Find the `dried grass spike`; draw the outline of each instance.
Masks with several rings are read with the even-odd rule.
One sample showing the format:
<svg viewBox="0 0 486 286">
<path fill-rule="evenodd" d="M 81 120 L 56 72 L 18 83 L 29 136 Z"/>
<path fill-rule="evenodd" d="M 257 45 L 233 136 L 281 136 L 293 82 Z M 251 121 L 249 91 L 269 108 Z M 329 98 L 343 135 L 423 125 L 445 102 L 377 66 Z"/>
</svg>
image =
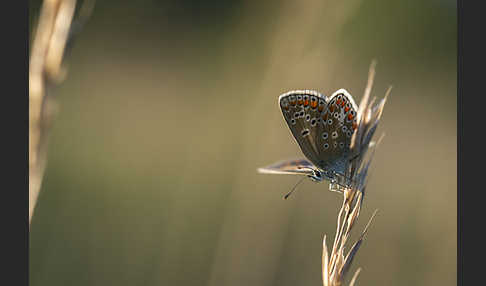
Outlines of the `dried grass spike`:
<svg viewBox="0 0 486 286">
<path fill-rule="evenodd" d="M 329 259 L 327 247 L 326 242 L 326 235 L 324 235 L 323 241 L 323 245 L 322 264 L 322 273 L 323 285 L 325 286 L 329 286 L 329 270 L 328 272 L 329 266 Z"/>
<path fill-rule="evenodd" d="M 373 214 L 367 224 L 360 237 L 352 247 L 345 259 L 344 265 L 343 266 L 340 272 L 342 276 L 345 276 L 348 271 L 357 252 L 363 241 L 369 227 L 378 210 L 375 210 Z"/>
<path fill-rule="evenodd" d="M 359 267 L 353 276 L 352 280 L 350 282 L 349 286 L 354 286 L 354 285 L 356 281 L 357 277 L 361 271 L 361 267 L 360 269 Z"/>
</svg>

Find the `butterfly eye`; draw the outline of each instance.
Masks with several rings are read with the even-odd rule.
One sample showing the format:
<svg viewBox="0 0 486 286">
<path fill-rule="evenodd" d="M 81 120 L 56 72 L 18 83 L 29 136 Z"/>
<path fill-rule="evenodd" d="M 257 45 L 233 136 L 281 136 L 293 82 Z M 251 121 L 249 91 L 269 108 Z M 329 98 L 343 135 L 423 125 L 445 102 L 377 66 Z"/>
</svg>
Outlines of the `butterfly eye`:
<svg viewBox="0 0 486 286">
<path fill-rule="evenodd" d="M 332 119 L 328 119 L 328 122 L 327 120 L 328 125 L 332 125 L 333 121 Z"/>
<path fill-rule="evenodd" d="M 342 131 L 345 132 L 347 131 L 347 127 L 344 125 L 343 124 Z"/>
<path fill-rule="evenodd" d="M 344 144 L 345 143 L 341 142 L 340 141 L 339 146 L 341 149 L 344 148 Z"/>
<path fill-rule="evenodd" d="M 295 119 L 291 119 L 291 124 L 294 125 L 296 124 L 296 120 Z"/>
<path fill-rule="evenodd" d="M 317 121 L 314 117 L 311 121 L 311 126 L 314 127 L 316 125 Z"/>
<path fill-rule="evenodd" d="M 334 139 L 338 137 L 338 135 L 337 131 L 333 131 L 332 134 L 332 138 Z"/>
<path fill-rule="evenodd" d="M 329 144 L 327 143 L 326 142 L 323 146 L 324 149 L 328 149 L 329 148 Z"/>
<path fill-rule="evenodd" d="M 336 118 L 336 120 L 339 116 L 340 115 L 336 112 L 335 114 L 334 112 L 334 118 Z"/>
<path fill-rule="evenodd" d="M 328 138 L 328 134 L 329 133 L 325 132 L 323 134 L 322 132 L 322 137 L 324 140 Z"/>
</svg>

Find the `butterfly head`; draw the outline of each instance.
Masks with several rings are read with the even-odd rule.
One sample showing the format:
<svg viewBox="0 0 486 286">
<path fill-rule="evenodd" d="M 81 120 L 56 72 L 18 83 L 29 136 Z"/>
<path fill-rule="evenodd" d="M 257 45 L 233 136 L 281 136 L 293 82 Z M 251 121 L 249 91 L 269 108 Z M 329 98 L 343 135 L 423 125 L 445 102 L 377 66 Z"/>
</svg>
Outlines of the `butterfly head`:
<svg viewBox="0 0 486 286">
<path fill-rule="evenodd" d="M 327 178 L 326 173 L 327 172 L 323 172 L 316 169 L 314 169 L 311 175 L 308 175 L 308 176 L 312 181 L 316 182 L 320 182 Z"/>
</svg>

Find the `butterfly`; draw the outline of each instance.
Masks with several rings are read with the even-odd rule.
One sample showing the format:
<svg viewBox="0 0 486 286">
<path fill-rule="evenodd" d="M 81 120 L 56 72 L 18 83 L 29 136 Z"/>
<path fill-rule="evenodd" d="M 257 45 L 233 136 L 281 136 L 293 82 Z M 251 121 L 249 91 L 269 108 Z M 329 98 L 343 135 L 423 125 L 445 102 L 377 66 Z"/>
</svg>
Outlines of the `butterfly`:
<svg viewBox="0 0 486 286">
<path fill-rule="evenodd" d="M 352 137 L 358 126 L 358 108 L 352 96 L 344 89 L 339 89 L 329 97 L 312 90 L 293 90 L 280 95 L 278 102 L 284 118 L 294 138 L 298 144 L 305 158 L 281 161 L 257 170 L 261 173 L 272 174 L 291 174 L 304 175 L 317 183 L 326 180 L 344 187 L 349 183 L 344 175 L 351 158 L 350 146 Z M 285 198 L 296 188 L 294 188 Z"/>
</svg>

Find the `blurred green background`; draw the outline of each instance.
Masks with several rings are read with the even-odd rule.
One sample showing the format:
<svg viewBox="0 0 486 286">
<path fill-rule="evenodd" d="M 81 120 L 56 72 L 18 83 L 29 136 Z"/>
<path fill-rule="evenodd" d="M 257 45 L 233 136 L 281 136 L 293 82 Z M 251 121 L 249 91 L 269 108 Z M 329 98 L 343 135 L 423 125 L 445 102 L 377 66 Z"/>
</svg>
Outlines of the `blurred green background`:
<svg viewBox="0 0 486 286">
<path fill-rule="evenodd" d="M 380 209 L 350 271 L 363 267 L 357 285 L 456 285 L 456 99 L 456 1 L 427 0 L 399 1 L 374 0 L 358 1 L 225 1 L 221 0 L 123 1 L 97 1 L 91 18 L 76 40 L 66 62 L 69 72 L 66 79 L 54 92 L 60 107 L 50 138 L 48 168 L 30 231 L 30 285 L 321 285 L 322 237 L 327 233 L 328 245 L 332 243 L 341 196 L 328 191 L 328 184 L 306 181 L 288 201 L 281 198 L 299 178 L 295 177 L 257 174 L 256 168 L 301 154 L 286 125 L 277 104 L 278 95 L 292 89 L 316 89 L 327 95 L 340 88 L 346 88 L 359 103 L 365 87 L 369 65 L 373 57 L 378 60 L 376 79 L 372 94 L 381 98 L 389 85 L 395 86 L 385 108 L 377 135 L 387 133 L 372 163 L 372 172 L 360 218 L 352 240 L 356 239 L 374 210 Z M 30 27 L 35 25 L 41 1 L 29 1 Z"/>
</svg>

